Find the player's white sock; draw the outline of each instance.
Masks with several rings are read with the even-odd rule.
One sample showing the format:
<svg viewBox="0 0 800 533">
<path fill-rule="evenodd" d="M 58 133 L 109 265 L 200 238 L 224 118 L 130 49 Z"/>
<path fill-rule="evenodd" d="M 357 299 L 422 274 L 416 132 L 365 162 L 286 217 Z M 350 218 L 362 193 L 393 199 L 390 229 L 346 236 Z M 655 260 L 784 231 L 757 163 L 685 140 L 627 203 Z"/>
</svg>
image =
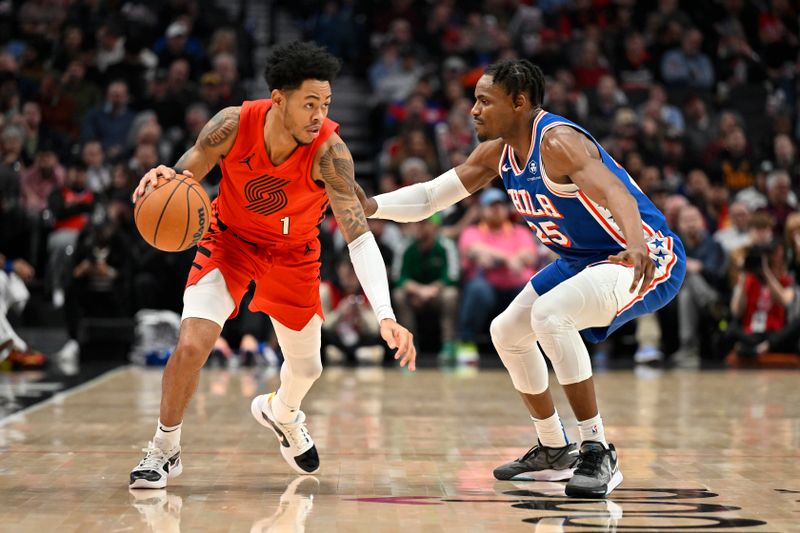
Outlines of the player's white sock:
<svg viewBox="0 0 800 533">
<path fill-rule="evenodd" d="M 566 446 L 569 442 L 557 411 L 555 411 L 553 415 L 545 419 L 538 419 L 531 417 L 534 423 L 538 436 L 539 440 L 543 446 L 554 448 L 560 448 Z"/>
<path fill-rule="evenodd" d="M 603 423 L 599 412 L 596 416 L 590 419 L 578 422 L 579 429 L 581 438 L 581 442 L 590 441 L 601 442 L 605 448 L 609 448 L 605 438 Z"/>
<path fill-rule="evenodd" d="M 166 451 L 171 450 L 180 444 L 181 429 L 182 423 L 180 423 L 174 426 L 166 426 L 159 420 L 153 442 L 156 447 Z"/>
<path fill-rule="evenodd" d="M 284 387 L 281 387 L 274 396 L 271 405 L 272 411 L 277 421 L 283 424 L 289 423 L 295 421 L 299 410 L 299 405 L 295 406 L 291 406 L 283 399 L 281 393 Z"/>
</svg>

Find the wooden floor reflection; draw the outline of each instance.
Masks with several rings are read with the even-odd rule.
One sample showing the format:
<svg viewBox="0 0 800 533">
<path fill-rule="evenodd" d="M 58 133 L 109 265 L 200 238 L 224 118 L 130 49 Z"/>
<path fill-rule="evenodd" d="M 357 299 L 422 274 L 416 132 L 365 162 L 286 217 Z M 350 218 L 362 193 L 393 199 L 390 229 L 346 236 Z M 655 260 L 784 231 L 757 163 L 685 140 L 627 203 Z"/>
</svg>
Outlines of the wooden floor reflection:
<svg viewBox="0 0 800 533">
<path fill-rule="evenodd" d="M 533 429 L 506 374 L 500 370 L 464 371 L 421 370 L 416 375 L 395 370 L 327 368 L 303 406 L 322 458 L 322 471 L 315 477 L 295 477 L 280 458 L 275 438 L 249 418 L 250 397 L 275 386 L 276 376 L 244 371 L 206 371 L 183 429 L 184 473 L 165 491 L 129 491 L 125 483 L 154 427 L 159 404 L 160 372 L 125 367 L 79 389 L 0 422 L 0 531 L 155 531 L 159 532 L 228 531 L 493 531 L 800 531 L 800 374 L 793 372 L 671 372 L 640 375 L 628 370 L 596 376 L 606 431 L 619 450 L 625 481 L 608 501 L 565 499 L 562 483 L 497 482 L 490 473 L 497 464 L 520 455 L 534 440 Z M 556 395 L 561 414 L 570 412 L 559 388 Z"/>
</svg>

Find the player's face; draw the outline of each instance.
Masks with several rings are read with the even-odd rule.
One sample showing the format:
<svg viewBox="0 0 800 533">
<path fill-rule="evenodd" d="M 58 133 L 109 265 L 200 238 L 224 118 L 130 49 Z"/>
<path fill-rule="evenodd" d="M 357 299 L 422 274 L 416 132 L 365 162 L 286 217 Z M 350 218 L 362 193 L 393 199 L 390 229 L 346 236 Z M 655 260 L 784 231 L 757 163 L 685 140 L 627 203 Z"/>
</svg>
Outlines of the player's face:
<svg viewBox="0 0 800 533">
<path fill-rule="evenodd" d="M 512 98 L 503 88 L 493 84 L 493 76 L 483 75 L 479 80 L 475 89 L 475 102 L 471 111 L 477 136 L 481 142 L 502 137 L 503 133 L 514 120 L 514 110 Z"/>
<path fill-rule="evenodd" d="M 283 120 L 285 126 L 298 144 L 310 144 L 318 136 L 329 109 L 332 93 L 329 81 L 313 80 L 305 80 L 299 88 L 283 93 L 280 105 L 283 109 Z"/>
</svg>

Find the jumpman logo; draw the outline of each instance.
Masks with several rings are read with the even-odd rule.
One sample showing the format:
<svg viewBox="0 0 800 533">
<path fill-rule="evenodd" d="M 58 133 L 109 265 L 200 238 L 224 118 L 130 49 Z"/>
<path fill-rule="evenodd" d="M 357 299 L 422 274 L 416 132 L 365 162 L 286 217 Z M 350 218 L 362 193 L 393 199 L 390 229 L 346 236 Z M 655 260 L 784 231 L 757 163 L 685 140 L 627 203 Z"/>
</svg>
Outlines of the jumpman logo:
<svg viewBox="0 0 800 533">
<path fill-rule="evenodd" d="M 238 162 L 241 164 L 245 164 L 247 165 L 249 170 L 251 171 L 253 170 L 250 163 L 251 159 L 255 156 L 255 153 L 252 153 L 244 159 Z"/>
</svg>

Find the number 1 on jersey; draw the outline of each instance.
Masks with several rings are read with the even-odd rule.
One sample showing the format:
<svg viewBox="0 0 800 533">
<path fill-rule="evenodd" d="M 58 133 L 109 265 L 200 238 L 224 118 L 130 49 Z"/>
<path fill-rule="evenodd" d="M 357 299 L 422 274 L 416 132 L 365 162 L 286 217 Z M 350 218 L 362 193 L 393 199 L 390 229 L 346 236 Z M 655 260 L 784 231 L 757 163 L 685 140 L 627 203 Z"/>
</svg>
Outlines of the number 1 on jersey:
<svg viewBox="0 0 800 533">
<path fill-rule="evenodd" d="M 290 222 L 290 218 L 291 217 L 287 216 L 280 219 L 280 220 L 283 224 L 283 229 L 282 233 L 287 236 L 289 232 Z"/>
</svg>

